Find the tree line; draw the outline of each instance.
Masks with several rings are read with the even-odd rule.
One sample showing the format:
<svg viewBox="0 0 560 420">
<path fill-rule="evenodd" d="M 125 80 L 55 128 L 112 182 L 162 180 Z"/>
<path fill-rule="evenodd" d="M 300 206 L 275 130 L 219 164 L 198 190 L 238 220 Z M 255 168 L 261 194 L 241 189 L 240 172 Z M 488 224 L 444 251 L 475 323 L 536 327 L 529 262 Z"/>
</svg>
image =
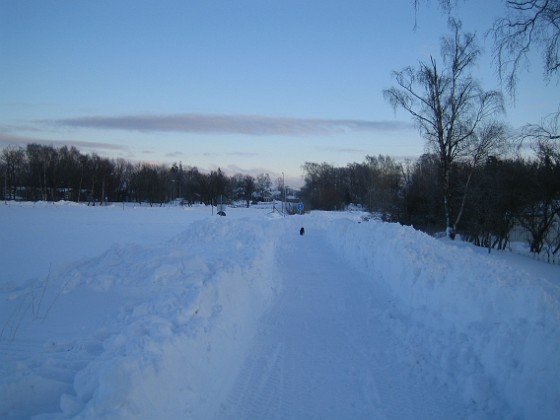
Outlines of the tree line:
<svg viewBox="0 0 560 420">
<path fill-rule="evenodd" d="M 252 200 L 270 200 L 282 190 L 282 180 L 277 180 L 275 189 L 268 174 L 226 176 L 220 169 L 203 174 L 195 167 L 184 167 L 180 164 L 162 165 L 129 162 L 123 159 L 107 159 L 94 154 L 83 154 L 73 147 L 56 147 L 31 144 L 24 147 L 6 147 L 0 155 L 0 174 L 5 200 L 66 200 L 100 205 L 107 201 L 129 201 L 154 204 L 180 199 L 186 204 L 216 204 L 217 197 L 225 196 L 227 201 L 242 200 L 248 205 Z M 450 183 L 447 187 L 449 196 L 448 206 L 453 213 L 462 212 L 461 222 L 456 225 L 458 233 L 467 240 L 484 247 L 502 249 L 506 247 L 515 228 L 522 228 L 528 233 L 531 250 L 538 253 L 542 251 L 557 253 L 560 247 L 560 148 L 552 141 L 539 141 L 535 149 L 535 154 L 532 158 L 510 157 L 488 154 L 475 166 L 468 160 L 454 161 L 450 169 Z M 363 163 L 351 163 L 344 167 L 308 162 L 304 164 L 304 185 L 299 194 L 308 209 L 341 210 L 352 204 L 359 205 L 384 220 L 406 224 L 432 234 L 443 230 L 445 226 L 444 189 L 440 157 L 434 153 L 428 153 L 413 161 L 398 161 L 388 156 L 367 156 Z"/>
<path fill-rule="evenodd" d="M 264 173 L 255 177 L 239 174 L 227 176 L 219 169 L 205 174 L 194 167 L 183 167 L 181 163 L 171 165 L 153 164 L 144 162 L 132 163 L 123 159 L 110 159 L 101 157 L 96 154 L 84 154 L 74 147 L 56 147 L 38 144 L 29 144 L 25 147 L 15 146 L 3 148 L 0 157 L 0 177 L 4 200 L 51 201 L 65 200 L 93 204 L 102 204 L 108 201 L 128 201 L 151 204 L 168 202 L 179 198 L 187 204 L 201 203 L 206 204 L 216 204 L 217 197 L 224 196 L 231 200 L 243 200 L 248 204 L 254 200 L 270 200 L 274 195 L 273 184 L 269 175 Z M 278 179 L 275 186 L 282 185 Z"/>
<path fill-rule="evenodd" d="M 360 204 L 383 220 L 409 225 L 432 234 L 443 231 L 446 211 L 443 198 L 447 188 L 450 199 L 447 205 L 455 213 L 461 208 L 463 213 L 460 223 L 456 225 L 457 231 L 464 239 L 477 245 L 495 249 L 505 249 L 515 228 L 522 229 L 528 234 L 531 251 L 538 253 L 545 251 L 556 254 L 560 248 L 560 150 L 552 144 L 541 143 L 536 149 L 536 156 L 531 158 L 513 157 L 506 158 L 489 155 L 475 167 L 464 161 L 454 162 L 451 166 L 450 184 L 444 187 L 443 182 L 441 163 L 437 154 L 425 154 L 415 161 L 399 162 L 387 156 L 367 157 L 363 163 L 353 163 L 343 167 L 336 167 L 326 163 L 308 163 L 304 164 L 305 182 L 300 194 L 311 208 L 327 210 L 343 209 L 350 204 Z"/>
</svg>

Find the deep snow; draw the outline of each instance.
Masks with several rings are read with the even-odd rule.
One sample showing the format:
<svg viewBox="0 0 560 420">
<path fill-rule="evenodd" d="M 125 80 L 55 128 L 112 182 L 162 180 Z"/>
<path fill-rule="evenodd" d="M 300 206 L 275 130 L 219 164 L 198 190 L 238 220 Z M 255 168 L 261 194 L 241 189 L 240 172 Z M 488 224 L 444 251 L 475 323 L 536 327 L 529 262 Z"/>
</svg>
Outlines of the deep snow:
<svg viewBox="0 0 560 420">
<path fill-rule="evenodd" d="M 513 418 L 549 419 L 560 418 L 560 268 L 511 253 L 488 253 L 459 242 L 439 241 L 404 226 L 365 220 L 360 213 L 314 213 L 282 218 L 265 208 L 229 208 L 226 217 L 213 217 L 209 207 L 93 207 L 64 203 L 12 203 L 0 206 L 2 241 L 0 291 L 0 418 L 140 418 L 253 419 L 367 418 L 386 419 Z M 299 227 L 305 226 L 306 235 L 299 236 Z"/>
</svg>

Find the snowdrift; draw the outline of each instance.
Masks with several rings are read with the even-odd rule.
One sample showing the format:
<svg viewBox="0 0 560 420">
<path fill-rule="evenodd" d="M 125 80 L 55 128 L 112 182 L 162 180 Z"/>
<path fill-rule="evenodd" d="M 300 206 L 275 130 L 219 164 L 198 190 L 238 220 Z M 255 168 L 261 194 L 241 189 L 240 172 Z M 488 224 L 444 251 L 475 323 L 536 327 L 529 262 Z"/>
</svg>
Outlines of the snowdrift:
<svg viewBox="0 0 560 420">
<path fill-rule="evenodd" d="M 158 246 L 119 245 L 111 248 L 101 255 L 50 274 L 50 278 L 27 285 L 4 284 L 2 290 L 7 311 L 2 312 L 2 359 L 0 385 L 0 417 L 25 418 L 42 413 L 35 418 L 71 417 L 88 418 L 207 418 L 228 391 L 251 336 L 254 323 L 273 295 L 276 286 L 273 273 L 268 272 L 274 251 L 272 242 L 266 240 L 266 231 L 259 224 L 240 221 L 212 219 L 192 224 L 187 231 Z"/>
<path fill-rule="evenodd" d="M 491 418 L 517 418 L 550 419 L 560 416 L 560 279 L 555 283 L 534 276 L 529 272 L 510 267 L 493 258 L 481 255 L 468 248 L 457 248 L 407 227 L 394 224 L 341 220 L 329 226 L 330 239 L 344 254 L 349 261 L 374 273 L 372 277 L 381 279 L 389 285 L 398 300 L 397 310 L 387 313 L 385 321 L 391 323 L 393 328 L 402 330 L 404 338 L 402 356 L 407 357 L 411 367 L 427 380 L 440 382 L 463 392 L 465 400 L 472 402 L 474 412 L 480 410 Z"/>
</svg>

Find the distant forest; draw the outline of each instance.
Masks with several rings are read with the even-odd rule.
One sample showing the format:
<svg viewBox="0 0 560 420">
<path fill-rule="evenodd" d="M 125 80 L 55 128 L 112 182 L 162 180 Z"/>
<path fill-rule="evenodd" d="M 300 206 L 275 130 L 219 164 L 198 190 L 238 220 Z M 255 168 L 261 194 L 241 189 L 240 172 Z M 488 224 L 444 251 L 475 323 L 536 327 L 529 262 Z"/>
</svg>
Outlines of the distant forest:
<svg viewBox="0 0 560 420">
<path fill-rule="evenodd" d="M 251 201 L 266 201 L 283 195 L 281 178 L 273 183 L 267 173 L 255 177 L 239 174 L 228 177 L 220 169 L 203 174 L 195 167 L 184 167 L 180 164 L 162 165 L 129 162 L 123 159 L 107 159 L 94 154 L 83 154 L 73 147 L 55 147 L 30 143 L 25 147 L 8 147 L 3 149 L 0 158 L 0 176 L 5 200 L 51 201 L 66 200 L 100 205 L 105 202 L 130 201 L 157 204 L 178 200 L 186 205 L 196 203 L 215 204 L 217 197 L 223 196 L 227 202 L 243 200 L 248 206 Z M 528 233 L 532 252 L 558 253 L 560 246 L 560 153 L 557 148 L 540 144 L 533 158 L 487 156 L 486 160 L 475 166 L 457 160 L 452 167 L 452 209 L 458 221 L 458 232 L 463 238 L 480 246 L 501 249 L 506 247 L 514 227 L 521 227 Z M 340 167 L 325 163 L 304 163 L 305 184 L 299 192 L 290 190 L 286 194 L 304 202 L 306 209 L 341 210 L 355 204 L 384 220 L 410 225 L 432 234 L 444 229 L 443 193 L 440 161 L 436 155 L 426 154 L 414 161 L 401 162 L 386 156 L 367 156 L 363 162 Z"/>
<path fill-rule="evenodd" d="M 107 159 L 94 154 L 83 154 L 74 147 L 56 147 L 37 144 L 30 144 L 25 147 L 10 147 L 3 149 L 0 158 L 0 175 L 6 200 L 49 201 L 65 200 L 79 202 L 86 202 L 92 205 L 114 202 L 130 201 L 142 203 L 160 204 L 180 199 L 187 205 L 196 203 L 213 204 L 218 196 L 223 196 L 230 200 L 244 200 L 248 202 L 255 200 L 270 200 L 272 196 L 272 182 L 268 174 L 262 174 L 256 177 L 240 174 L 228 177 L 220 169 L 206 173 L 201 172 L 195 167 L 184 167 L 180 164 L 167 165 L 147 163 L 132 163 L 124 159 Z"/>
</svg>

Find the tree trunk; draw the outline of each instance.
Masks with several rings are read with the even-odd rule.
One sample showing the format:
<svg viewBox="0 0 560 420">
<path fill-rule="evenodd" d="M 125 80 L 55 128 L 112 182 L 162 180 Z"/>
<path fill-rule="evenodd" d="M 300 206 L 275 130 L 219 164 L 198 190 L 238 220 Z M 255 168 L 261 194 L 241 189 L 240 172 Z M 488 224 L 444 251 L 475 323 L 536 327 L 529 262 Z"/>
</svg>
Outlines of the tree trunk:
<svg viewBox="0 0 560 420">
<path fill-rule="evenodd" d="M 454 230 L 455 230 L 461 218 L 464 211 L 465 206 L 470 184 L 474 171 L 474 166 L 469 173 L 467 180 L 465 184 L 465 188 L 462 199 L 461 205 L 458 212 L 457 216 L 453 225 Z"/>
<path fill-rule="evenodd" d="M 442 179 L 444 212 L 445 216 L 446 226 L 446 234 L 450 239 L 454 240 L 456 235 L 455 231 L 455 227 L 452 222 L 453 218 L 452 206 L 451 202 L 450 179 L 450 165 L 445 160 L 442 164 Z"/>
</svg>

